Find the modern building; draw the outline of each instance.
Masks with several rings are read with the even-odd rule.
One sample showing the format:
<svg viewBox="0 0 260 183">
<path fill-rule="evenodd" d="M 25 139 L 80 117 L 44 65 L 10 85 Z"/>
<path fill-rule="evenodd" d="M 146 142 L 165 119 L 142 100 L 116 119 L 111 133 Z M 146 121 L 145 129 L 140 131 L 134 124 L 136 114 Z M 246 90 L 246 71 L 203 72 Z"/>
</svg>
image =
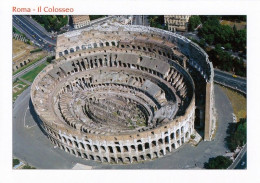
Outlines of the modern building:
<svg viewBox="0 0 260 183">
<path fill-rule="evenodd" d="M 188 24 L 190 16 L 191 15 L 165 15 L 164 17 L 164 21 L 167 26 L 168 24 L 168 30 L 171 31 L 187 31 L 188 29 Z"/>
<path fill-rule="evenodd" d="M 71 16 L 72 18 L 73 27 L 76 29 L 78 29 L 84 27 L 90 24 L 90 19 L 89 15 L 73 15 Z"/>
</svg>

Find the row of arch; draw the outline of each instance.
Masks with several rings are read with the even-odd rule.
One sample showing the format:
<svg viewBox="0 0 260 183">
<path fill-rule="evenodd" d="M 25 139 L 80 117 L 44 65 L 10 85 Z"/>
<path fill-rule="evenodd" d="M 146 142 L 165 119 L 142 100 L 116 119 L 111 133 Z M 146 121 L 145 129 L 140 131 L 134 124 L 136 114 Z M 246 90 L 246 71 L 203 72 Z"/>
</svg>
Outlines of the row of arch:
<svg viewBox="0 0 260 183">
<path fill-rule="evenodd" d="M 116 144 L 112 146 L 112 145 L 105 146 L 103 145 L 99 146 L 97 145 L 84 142 L 79 142 L 75 139 L 65 138 L 67 137 L 63 136 L 62 137 L 58 134 L 57 134 L 48 128 L 47 129 L 52 138 L 59 140 L 59 142 L 73 148 L 82 149 L 87 152 L 104 153 L 112 153 L 118 154 L 116 153 L 135 152 L 144 152 L 147 150 L 158 149 L 158 147 L 168 146 L 169 144 L 173 145 L 173 143 L 175 148 L 176 146 L 175 147 L 176 142 L 179 146 L 189 139 L 189 134 L 190 136 L 191 129 L 185 133 L 185 136 L 180 134 L 180 130 L 181 132 L 183 128 L 182 126 L 181 130 L 179 129 L 169 135 L 167 135 L 163 138 L 159 138 L 158 140 L 152 140 L 149 144 L 148 142 L 142 143 L 137 143 L 134 145 L 125 145 L 121 146 L 117 145 Z"/>
<path fill-rule="evenodd" d="M 105 41 L 107 42 L 94 43 L 90 43 L 87 45 L 76 46 L 75 48 L 71 48 L 67 49 L 62 52 L 59 52 L 59 57 L 60 57 L 64 55 L 68 55 L 70 53 L 74 53 L 76 51 L 85 50 L 95 48 L 99 48 L 113 46 L 117 46 L 118 44 L 118 42 L 116 41 Z"/>
<path fill-rule="evenodd" d="M 143 161 L 148 160 L 152 160 L 152 159 L 161 157 L 165 155 L 166 155 L 167 152 L 170 152 L 176 149 L 181 145 L 180 140 L 177 141 L 177 147 L 175 143 L 173 143 L 165 148 L 156 150 L 151 152 L 144 153 L 138 154 L 132 154 L 134 155 L 129 154 L 128 156 L 124 155 L 125 156 L 115 155 L 113 156 L 105 154 L 95 154 L 84 151 L 78 149 L 78 150 L 72 148 L 65 145 L 65 146 L 58 142 L 54 139 L 50 137 L 49 137 L 52 143 L 57 146 L 61 149 L 65 151 L 78 157 L 80 157 L 89 160 L 94 160 L 99 162 L 108 163 L 131 163 Z M 184 143 L 183 137 L 182 139 L 182 143 Z"/>
</svg>

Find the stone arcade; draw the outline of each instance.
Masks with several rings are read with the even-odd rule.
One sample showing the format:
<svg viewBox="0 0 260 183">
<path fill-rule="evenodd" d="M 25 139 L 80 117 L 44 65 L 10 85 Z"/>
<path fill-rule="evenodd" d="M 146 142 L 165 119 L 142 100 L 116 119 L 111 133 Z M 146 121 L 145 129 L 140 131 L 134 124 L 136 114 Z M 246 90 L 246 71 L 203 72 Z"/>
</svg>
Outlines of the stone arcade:
<svg viewBox="0 0 260 183">
<path fill-rule="evenodd" d="M 205 140 L 210 140 L 215 125 L 212 119 L 214 106 L 213 83 L 213 68 L 205 52 L 195 44 L 183 37 L 173 33 L 150 27 L 136 26 L 111 25 L 107 24 L 100 25 L 62 34 L 57 39 L 56 61 L 45 68 L 35 79 L 31 88 L 31 98 L 35 109 L 41 120 L 51 142 L 67 152 L 79 157 L 100 162 L 119 163 L 131 163 L 154 159 L 165 155 L 189 141 L 191 135 L 194 131 L 194 120 L 200 115 L 199 121 L 205 121 Z"/>
</svg>

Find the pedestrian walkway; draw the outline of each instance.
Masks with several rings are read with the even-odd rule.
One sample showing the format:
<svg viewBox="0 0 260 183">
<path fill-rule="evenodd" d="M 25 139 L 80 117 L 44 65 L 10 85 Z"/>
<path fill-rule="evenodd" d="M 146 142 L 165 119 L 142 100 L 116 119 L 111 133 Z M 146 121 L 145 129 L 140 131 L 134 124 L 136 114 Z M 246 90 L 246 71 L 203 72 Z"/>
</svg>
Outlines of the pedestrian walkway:
<svg viewBox="0 0 260 183">
<path fill-rule="evenodd" d="M 20 77 L 19 80 L 20 80 L 25 83 L 29 85 L 33 84 L 32 83 Z"/>
</svg>

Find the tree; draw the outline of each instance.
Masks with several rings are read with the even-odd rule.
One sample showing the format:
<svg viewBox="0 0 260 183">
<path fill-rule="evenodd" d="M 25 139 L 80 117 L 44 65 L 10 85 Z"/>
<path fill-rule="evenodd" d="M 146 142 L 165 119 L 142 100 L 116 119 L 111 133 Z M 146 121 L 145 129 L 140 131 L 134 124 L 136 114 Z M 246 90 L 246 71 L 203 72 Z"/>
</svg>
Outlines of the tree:
<svg viewBox="0 0 260 183">
<path fill-rule="evenodd" d="M 222 156 L 218 156 L 214 158 L 210 158 L 208 162 L 209 163 L 204 163 L 204 168 L 209 169 L 226 169 L 232 164 L 232 160 L 231 160 L 227 157 Z"/>
<path fill-rule="evenodd" d="M 235 130 L 232 134 L 231 132 L 228 142 L 228 145 L 231 151 L 233 151 L 239 146 L 243 146 L 246 142 L 246 133 L 247 129 L 246 120 L 244 117 L 243 119 L 239 119 L 241 120 L 236 124 Z"/>
<path fill-rule="evenodd" d="M 231 50 L 232 48 L 231 44 L 230 43 L 226 43 L 224 46 L 226 50 Z"/>
<path fill-rule="evenodd" d="M 19 164 L 20 163 L 19 159 L 13 159 L 13 167 Z"/>
<path fill-rule="evenodd" d="M 193 17 L 192 15 L 189 19 L 188 30 L 190 31 L 194 31 L 195 28 L 200 24 L 201 24 L 201 21 L 199 16 L 195 15 Z"/>
</svg>

